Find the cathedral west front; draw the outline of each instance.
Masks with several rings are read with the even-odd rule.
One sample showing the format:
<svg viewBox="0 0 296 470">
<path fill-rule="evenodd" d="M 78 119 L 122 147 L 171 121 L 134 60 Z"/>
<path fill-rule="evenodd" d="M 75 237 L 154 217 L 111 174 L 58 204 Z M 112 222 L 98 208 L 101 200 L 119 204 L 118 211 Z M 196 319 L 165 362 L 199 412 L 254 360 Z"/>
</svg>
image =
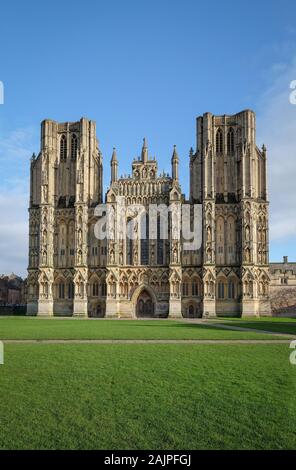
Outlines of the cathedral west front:
<svg viewBox="0 0 296 470">
<path fill-rule="evenodd" d="M 111 159 L 111 181 L 107 192 L 103 195 L 103 161 L 96 135 L 96 123 L 83 118 L 78 122 L 59 123 L 48 119 L 41 123 L 41 147 L 39 155 L 31 158 L 29 225 L 29 259 L 27 289 L 27 314 L 32 315 L 56 316 L 150 318 L 235 316 L 270 315 L 269 291 L 267 158 L 265 145 L 259 149 L 256 144 L 256 115 L 248 109 L 237 114 L 218 116 L 206 113 L 196 119 L 196 146 L 189 153 L 190 191 L 188 200 L 183 193 L 179 181 L 180 158 L 176 147 L 172 147 L 171 174 L 159 173 L 157 160 L 150 156 L 147 142 L 144 138 L 139 157 L 132 159 L 130 174 L 118 177 L 118 156 L 114 148 Z M 184 234 L 183 224 L 187 220 L 192 238 L 200 241 L 190 244 Z M 195 208 L 198 208 L 199 218 L 195 218 Z M 186 207 L 188 218 L 182 217 Z"/>
</svg>

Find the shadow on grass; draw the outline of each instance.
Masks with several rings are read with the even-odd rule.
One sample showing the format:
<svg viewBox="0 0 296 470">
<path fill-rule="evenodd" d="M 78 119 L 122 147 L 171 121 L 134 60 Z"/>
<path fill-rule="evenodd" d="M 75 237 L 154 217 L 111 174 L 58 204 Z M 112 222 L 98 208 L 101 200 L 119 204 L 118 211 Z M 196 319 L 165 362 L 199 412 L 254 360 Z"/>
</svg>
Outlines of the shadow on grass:
<svg viewBox="0 0 296 470">
<path fill-rule="evenodd" d="M 143 327 L 152 328 L 163 328 L 170 329 L 168 328 L 178 329 L 182 328 L 189 329 L 194 330 L 192 329 L 209 330 L 214 330 L 218 331 L 219 327 L 215 327 L 214 325 L 195 323 L 162 322 L 154 321 L 148 324 L 143 322 L 147 320 L 140 321 L 136 321 L 136 320 L 131 323 L 124 321 L 120 322 L 120 326 L 125 326 L 129 328 L 136 327 L 145 328 Z"/>
<path fill-rule="evenodd" d="M 234 322 L 222 320 L 224 321 L 220 322 L 230 327 L 233 326 L 258 330 L 263 330 L 267 331 L 284 333 L 291 334 L 296 334 L 296 323 L 290 322 L 292 323 L 286 322 L 278 322 L 260 321 L 256 320 L 255 322 L 247 321 Z"/>
</svg>

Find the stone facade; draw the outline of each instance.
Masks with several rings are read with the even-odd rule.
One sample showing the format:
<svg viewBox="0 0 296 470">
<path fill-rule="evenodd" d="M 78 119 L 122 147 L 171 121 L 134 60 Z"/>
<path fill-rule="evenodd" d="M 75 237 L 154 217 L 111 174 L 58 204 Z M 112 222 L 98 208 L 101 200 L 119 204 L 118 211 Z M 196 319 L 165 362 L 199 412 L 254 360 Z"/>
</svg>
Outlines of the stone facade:
<svg viewBox="0 0 296 470">
<path fill-rule="evenodd" d="M 296 262 L 288 262 L 288 257 L 284 255 L 282 263 L 270 263 L 270 291 L 271 309 L 273 314 L 293 315 L 294 317 L 296 314 Z"/>
<path fill-rule="evenodd" d="M 118 177 L 118 159 L 114 148 L 111 160 L 111 184 L 105 196 L 106 207 L 118 212 L 119 200 L 124 220 L 123 226 L 132 227 L 133 240 L 123 236 L 117 218 L 108 221 L 108 239 L 98 240 L 94 230 L 96 223 L 104 214 L 97 214 L 95 209 L 103 200 L 102 156 L 96 138 L 95 122 L 84 119 L 76 123 L 57 123 L 46 119 L 41 126 L 41 150 L 38 156 L 33 155 L 31 165 L 30 225 L 29 260 L 27 288 L 28 314 L 115 317 L 194 317 L 224 315 L 270 315 L 269 289 L 268 240 L 268 203 L 266 170 L 267 164 L 266 148 L 258 149 L 255 139 L 255 114 L 248 110 L 232 116 L 215 116 L 207 113 L 197 119 L 197 141 L 195 150 L 191 149 L 189 157 L 190 177 L 190 198 L 186 200 L 179 183 L 179 157 L 175 146 L 171 158 L 172 175 L 158 173 L 157 161 L 149 156 L 147 144 L 144 139 L 141 156 L 133 160 L 131 176 Z M 202 246 L 194 250 L 185 249 L 184 239 L 174 234 L 174 215 L 183 204 L 189 204 L 193 211 L 195 203 L 202 207 Z M 158 223 L 156 237 L 152 239 L 147 214 L 135 213 L 134 204 L 146 208 L 153 203 L 170 209 L 168 237 L 162 240 Z M 146 218 L 146 239 L 140 235 L 139 216 Z"/>
<path fill-rule="evenodd" d="M 12 273 L 13 274 L 7 275 L 0 275 L 0 306 L 15 305 L 25 305 L 26 301 L 25 299 L 26 297 L 25 291 L 26 289 L 26 282 L 20 277 Z"/>
</svg>

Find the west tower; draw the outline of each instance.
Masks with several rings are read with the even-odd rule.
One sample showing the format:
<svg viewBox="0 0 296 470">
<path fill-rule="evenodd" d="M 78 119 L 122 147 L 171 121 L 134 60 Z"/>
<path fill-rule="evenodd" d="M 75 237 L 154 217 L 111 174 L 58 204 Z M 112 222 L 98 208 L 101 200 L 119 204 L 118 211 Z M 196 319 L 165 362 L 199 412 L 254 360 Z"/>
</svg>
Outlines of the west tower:
<svg viewBox="0 0 296 470">
<path fill-rule="evenodd" d="M 58 123 L 51 120 L 44 120 L 41 125 L 41 149 L 37 157 L 33 155 L 31 161 L 31 173 L 29 221 L 29 257 L 28 280 L 28 313 L 36 313 L 40 315 L 67 314 L 72 313 L 87 316 L 87 287 L 89 263 L 88 242 L 90 221 L 94 207 L 102 201 L 102 157 L 96 137 L 96 124 L 83 117 L 79 122 Z"/>
<path fill-rule="evenodd" d="M 203 281 L 203 313 L 208 315 L 239 313 L 243 315 L 266 314 L 270 312 L 268 288 L 269 283 L 268 262 L 268 202 L 267 179 L 267 155 L 265 145 L 260 150 L 256 144 L 256 121 L 254 112 L 247 110 L 234 115 L 214 116 L 208 112 L 197 118 L 197 133 L 196 151 L 190 151 L 190 199 L 192 203 L 200 203 L 203 207 L 203 243 L 201 261 Z"/>
</svg>

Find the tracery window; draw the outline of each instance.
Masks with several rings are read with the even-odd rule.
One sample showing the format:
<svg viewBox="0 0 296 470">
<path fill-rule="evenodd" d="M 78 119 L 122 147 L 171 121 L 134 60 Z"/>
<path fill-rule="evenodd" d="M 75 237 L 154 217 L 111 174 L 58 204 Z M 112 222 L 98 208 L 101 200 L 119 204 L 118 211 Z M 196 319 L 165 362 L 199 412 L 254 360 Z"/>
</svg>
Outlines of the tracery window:
<svg viewBox="0 0 296 470">
<path fill-rule="evenodd" d="M 233 281 L 229 281 L 228 286 L 228 298 L 230 299 L 234 299 L 235 297 L 235 288 L 234 283 Z"/>
<path fill-rule="evenodd" d="M 61 136 L 60 145 L 60 160 L 62 161 L 66 161 L 67 157 L 67 142 L 66 137 L 64 134 Z"/>
<path fill-rule="evenodd" d="M 221 154 L 223 153 L 223 137 L 222 130 L 219 128 L 216 133 L 216 153 Z"/>
<path fill-rule="evenodd" d="M 141 264 L 144 265 L 148 265 L 149 263 L 149 215 L 145 213 L 142 217 L 141 221 L 141 225 L 143 224 L 141 232 L 143 232 L 141 234 L 143 238 L 141 238 Z"/>
<path fill-rule="evenodd" d="M 65 286 L 63 282 L 62 282 L 58 284 L 58 293 L 59 299 L 64 299 L 65 297 Z"/>
<path fill-rule="evenodd" d="M 227 135 L 227 150 L 228 154 L 233 154 L 234 152 L 234 132 L 232 128 L 230 128 Z"/>
<path fill-rule="evenodd" d="M 77 155 L 77 151 L 78 145 L 77 138 L 76 134 L 73 134 L 71 140 L 71 158 L 72 160 L 76 160 Z"/>
<path fill-rule="evenodd" d="M 164 260 L 164 241 L 165 240 L 161 239 L 161 221 L 160 217 L 158 217 L 157 222 L 157 263 L 159 264 L 163 264 Z"/>
<path fill-rule="evenodd" d="M 224 299 L 225 297 L 224 287 L 224 283 L 223 282 L 219 282 L 218 285 L 218 298 L 220 299 Z"/>
</svg>

